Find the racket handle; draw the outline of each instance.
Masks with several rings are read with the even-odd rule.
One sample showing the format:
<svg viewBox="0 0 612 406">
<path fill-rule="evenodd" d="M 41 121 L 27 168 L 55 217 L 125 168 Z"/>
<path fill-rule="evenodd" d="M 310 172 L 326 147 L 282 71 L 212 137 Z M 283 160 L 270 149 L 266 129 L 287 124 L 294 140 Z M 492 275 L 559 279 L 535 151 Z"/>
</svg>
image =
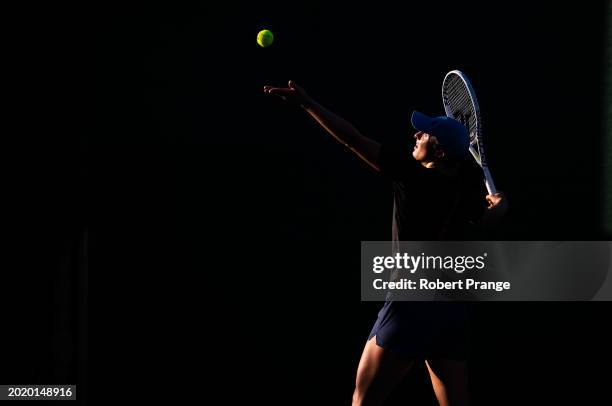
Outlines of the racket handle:
<svg viewBox="0 0 612 406">
<path fill-rule="evenodd" d="M 492 195 L 497 193 L 497 190 L 494 184 L 493 179 L 488 168 L 488 166 L 483 165 L 482 169 L 483 169 L 485 179 L 485 183 L 488 193 Z"/>
</svg>

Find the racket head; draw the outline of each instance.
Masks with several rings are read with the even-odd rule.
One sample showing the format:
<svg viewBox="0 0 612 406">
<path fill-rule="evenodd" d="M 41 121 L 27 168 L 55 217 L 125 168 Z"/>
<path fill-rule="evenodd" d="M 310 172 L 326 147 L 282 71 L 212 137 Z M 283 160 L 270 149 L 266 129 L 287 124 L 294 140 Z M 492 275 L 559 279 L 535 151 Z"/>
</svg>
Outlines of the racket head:
<svg viewBox="0 0 612 406">
<path fill-rule="evenodd" d="M 482 166 L 482 162 L 483 154 L 481 150 L 482 144 L 482 136 L 480 108 L 473 88 L 467 76 L 458 70 L 454 70 L 447 73 L 442 84 L 442 95 L 443 103 L 446 115 L 459 121 L 467 128 L 470 139 L 470 151 L 478 163 Z"/>
<path fill-rule="evenodd" d="M 482 137 L 482 121 L 478 101 L 473 86 L 465 74 L 458 70 L 452 70 L 446 74 L 442 86 L 442 95 L 443 103 L 446 115 L 459 121 L 467 128 L 470 139 L 470 145 L 469 149 L 475 160 L 482 167 L 485 177 L 485 183 L 489 194 L 496 194 L 496 189 L 487 164 L 485 156 L 484 145 Z"/>
</svg>

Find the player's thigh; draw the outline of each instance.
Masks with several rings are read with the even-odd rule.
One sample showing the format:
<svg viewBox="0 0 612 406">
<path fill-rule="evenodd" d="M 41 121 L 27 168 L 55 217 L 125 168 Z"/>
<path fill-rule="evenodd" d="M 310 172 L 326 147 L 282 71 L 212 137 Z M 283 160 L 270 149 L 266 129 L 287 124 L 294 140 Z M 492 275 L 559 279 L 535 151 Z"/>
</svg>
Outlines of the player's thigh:
<svg viewBox="0 0 612 406">
<path fill-rule="evenodd" d="M 405 359 L 392 352 L 388 351 L 377 345 L 376 335 L 366 343 L 358 368 L 355 386 L 355 391 L 353 397 L 353 405 L 379 405 L 387 398 L 396 384 L 401 380 L 414 364 L 414 360 Z"/>
<path fill-rule="evenodd" d="M 426 361 L 427 366 L 436 395 L 440 404 L 445 405 L 449 404 L 453 406 L 460 405 L 469 405 L 468 376 L 468 365 L 466 361 L 442 359 L 432 359 Z"/>
</svg>

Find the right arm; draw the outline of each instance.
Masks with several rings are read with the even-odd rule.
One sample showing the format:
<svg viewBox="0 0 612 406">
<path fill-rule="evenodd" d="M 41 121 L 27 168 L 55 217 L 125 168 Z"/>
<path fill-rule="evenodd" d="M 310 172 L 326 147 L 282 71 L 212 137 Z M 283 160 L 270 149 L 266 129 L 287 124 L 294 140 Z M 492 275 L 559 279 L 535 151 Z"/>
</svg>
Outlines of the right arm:
<svg viewBox="0 0 612 406">
<path fill-rule="evenodd" d="M 309 97 L 303 89 L 291 81 L 289 81 L 289 88 L 276 88 L 268 86 L 264 86 L 264 92 L 270 94 L 275 94 L 284 99 L 298 104 L 324 128 L 329 133 L 337 140 L 348 148 L 361 159 L 379 172 L 379 164 L 380 144 L 377 142 L 361 134 L 352 124 L 325 108 Z"/>
</svg>

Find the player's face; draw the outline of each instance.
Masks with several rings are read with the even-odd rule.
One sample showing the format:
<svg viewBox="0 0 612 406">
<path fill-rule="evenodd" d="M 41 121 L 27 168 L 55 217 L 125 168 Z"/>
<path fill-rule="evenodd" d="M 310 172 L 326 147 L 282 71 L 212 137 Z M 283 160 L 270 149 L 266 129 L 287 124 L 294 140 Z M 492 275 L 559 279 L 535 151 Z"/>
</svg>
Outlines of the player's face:
<svg viewBox="0 0 612 406">
<path fill-rule="evenodd" d="M 412 154 L 416 161 L 423 161 L 430 157 L 429 156 L 430 152 L 432 152 L 432 146 L 430 140 L 430 134 L 423 132 L 419 131 L 414 135 L 415 141 L 415 145 Z"/>
</svg>

